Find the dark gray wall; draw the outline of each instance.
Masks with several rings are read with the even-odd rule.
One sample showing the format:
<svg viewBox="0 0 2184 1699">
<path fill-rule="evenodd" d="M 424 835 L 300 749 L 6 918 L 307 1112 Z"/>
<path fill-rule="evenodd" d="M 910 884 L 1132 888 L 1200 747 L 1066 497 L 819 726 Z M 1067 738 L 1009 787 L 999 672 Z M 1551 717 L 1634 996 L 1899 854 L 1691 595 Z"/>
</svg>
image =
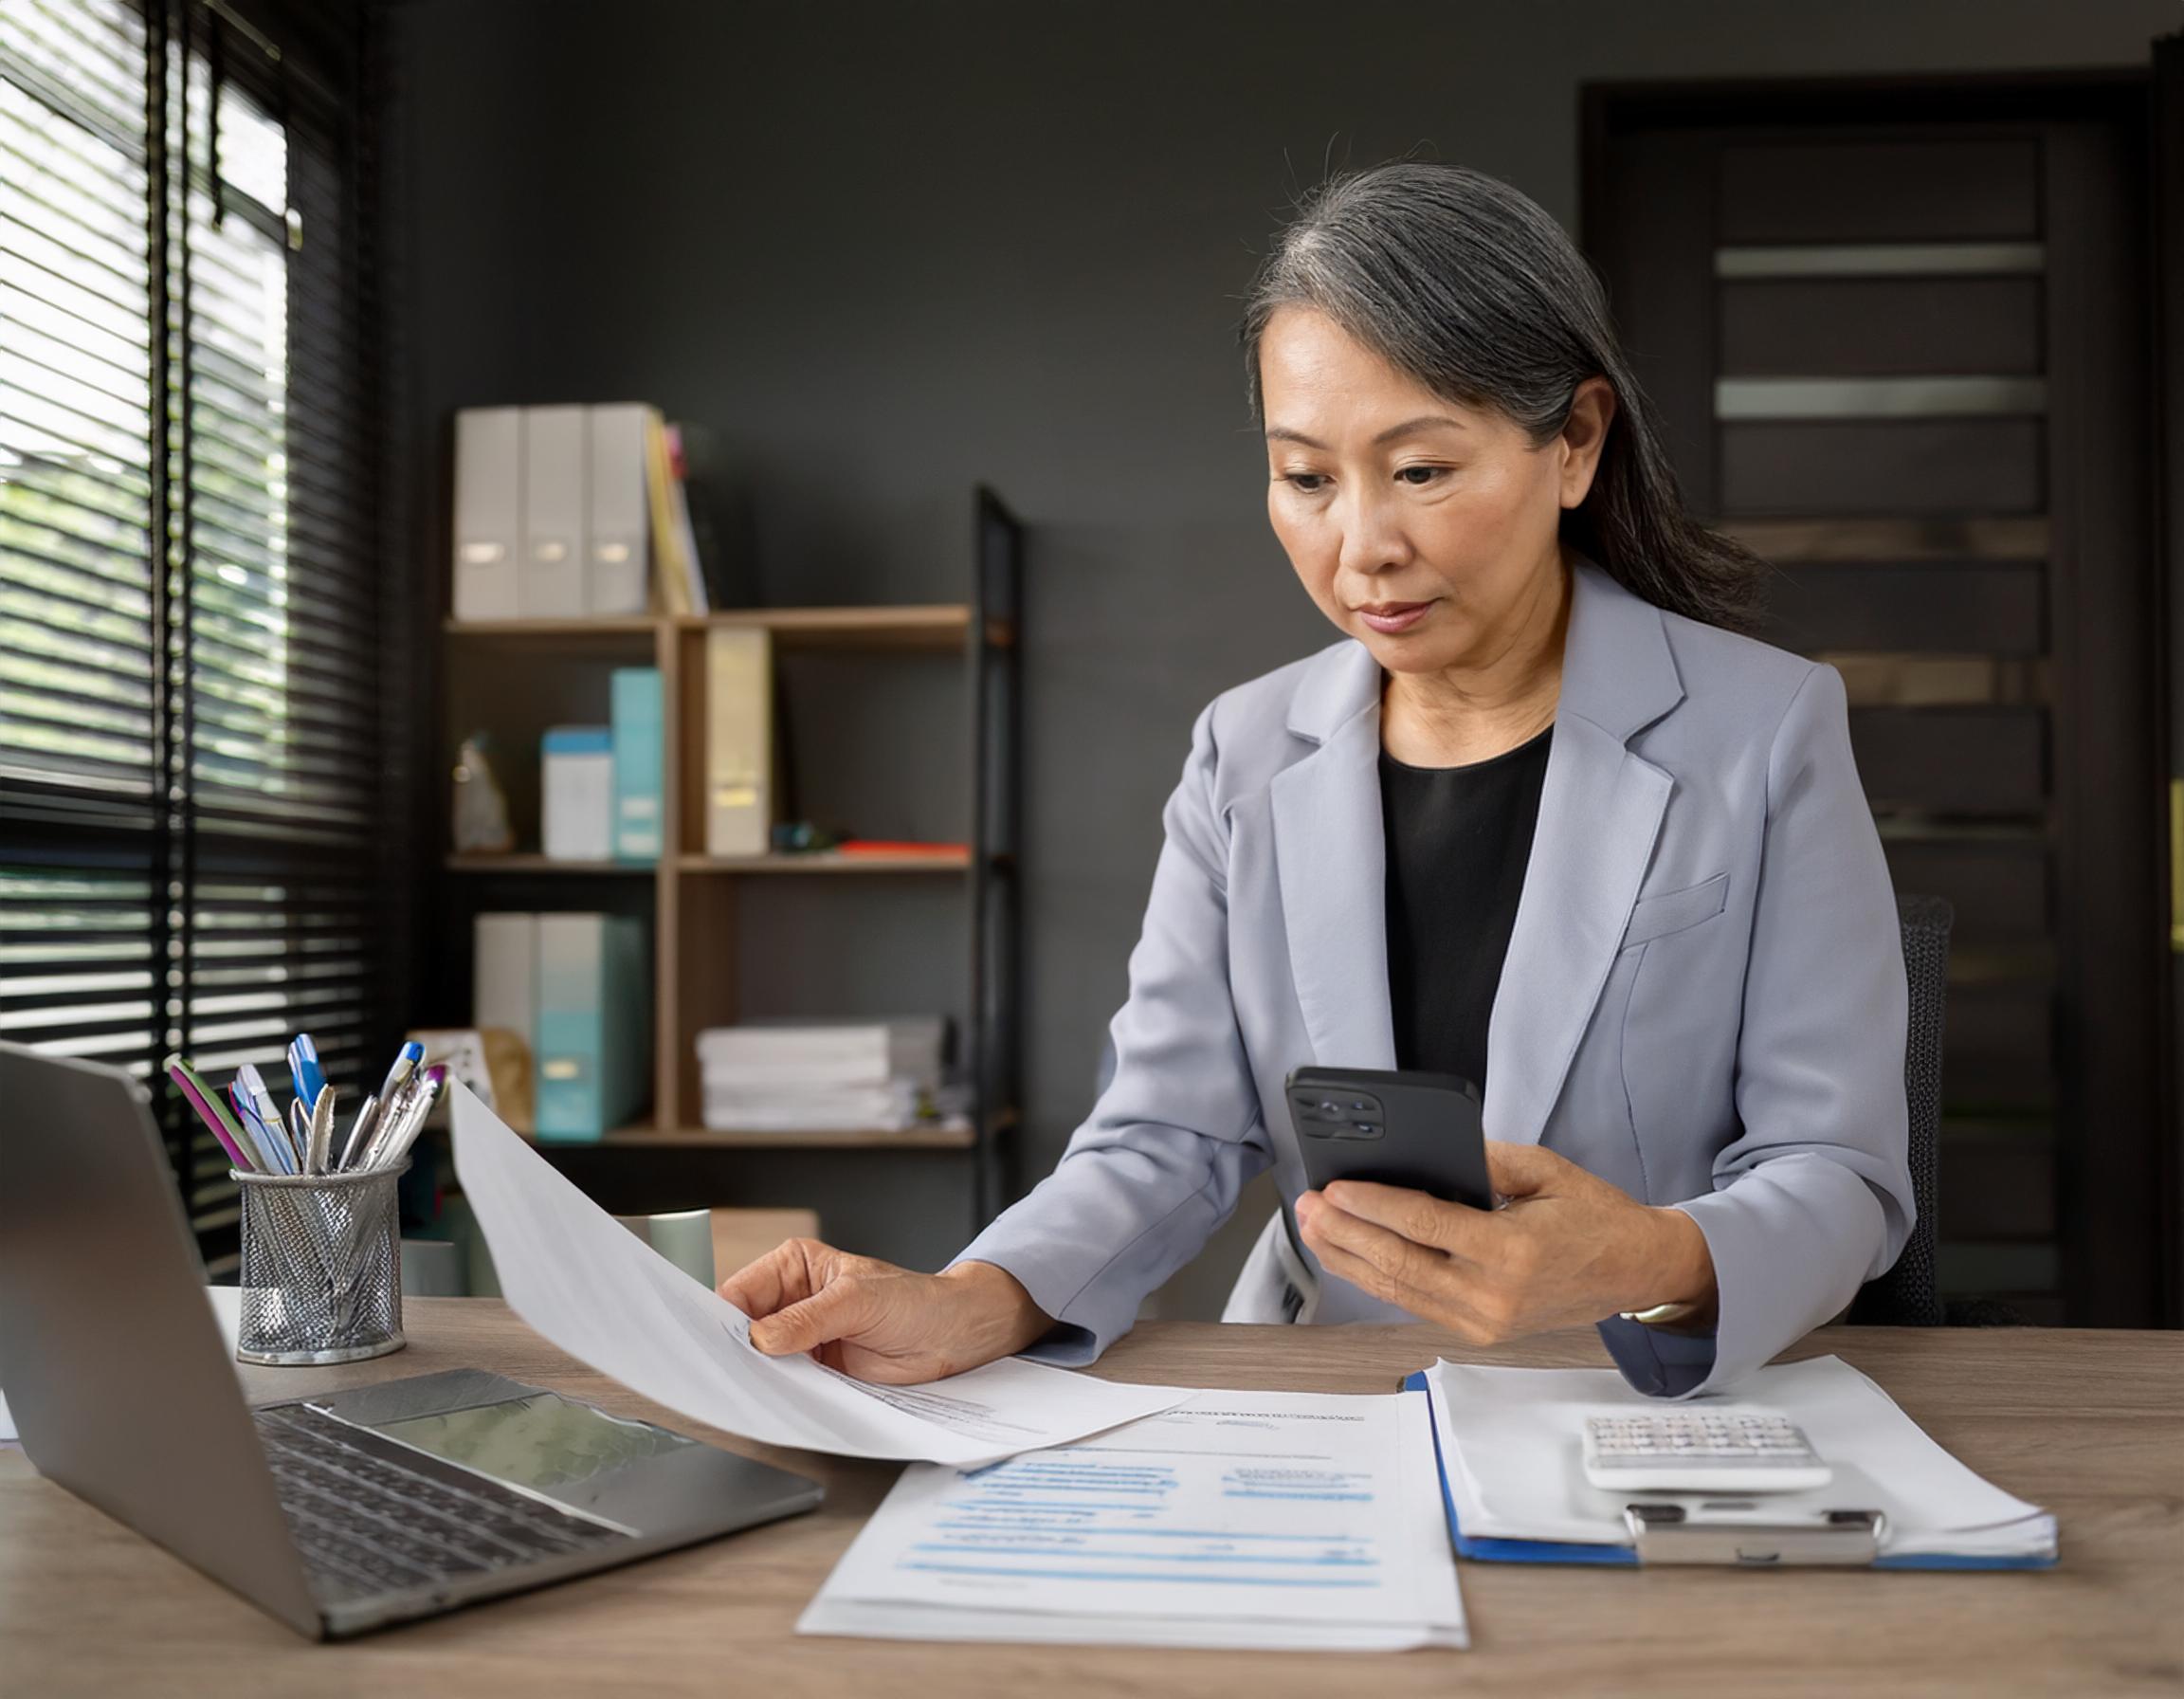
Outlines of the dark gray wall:
<svg viewBox="0 0 2184 1699">
<path fill-rule="evenodd" d="M 1085 1106 L 1101 1029 L 1118 999 L 1158 838 L 1158 812 L 1205 699 L 1327 639 L 1265 524 L 1263 463 L 1245 413 L 1232 324 L 1254 257 L 1292 194 L 1333 162 L 1365 164 L 1416 146 L 1512 180 L 1575 227 L 1578 88 L 1585 81 L 2138 64 L 2175 17 L 2172 0 L 1841 0 L 1825 7 L 1670 0 L 1530 5 L 844 0 L 830 4 L 425 0 L 400 7 L 410 393 L 421 444 L 444 443 L 446 413 L 461 404 L 643 397 L 704 429 L 708 479 L 747 497 L 755 587 L 767 602 L 958 599 L 965 592 L 964 519 L 973 482 L 991 482 L 1028 522 L 1028 1176 L 1045 1171 Z M 948 1179 L 840 1160 L 828 1165 L 862 1248 L 912 1259 L 943 1256 L 956 1229 Z M 425 490 L 423 548 L 444 553 L 444 493 Z M 814 954 L 853 943 L 814 911 L 800 935 Z M 1205 1307 L 1215 1269 L 1182 1306 Z"/>
</svg>

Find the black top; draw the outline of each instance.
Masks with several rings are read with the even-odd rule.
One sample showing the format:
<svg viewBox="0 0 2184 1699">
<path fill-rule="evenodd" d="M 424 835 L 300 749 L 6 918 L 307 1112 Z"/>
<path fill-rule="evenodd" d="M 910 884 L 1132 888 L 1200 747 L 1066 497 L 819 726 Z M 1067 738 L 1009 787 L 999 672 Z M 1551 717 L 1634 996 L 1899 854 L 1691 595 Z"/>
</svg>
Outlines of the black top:
<svg viewBox="0 0 2184 1699">
<path fill-rule="evenodd" d="M 1537 820 L 1552 734 L 1552 725 L 1527 742 L 1484 761 L 1450 768 L 1412 768 L 1381 752 L 1379 765 L 1386 853 L 1386 934 L 1396 1064 L 1399 1069 L 1459 1074 L 1484 1087 L 1489 1016 L 1513 928 Z"/>
</svg>

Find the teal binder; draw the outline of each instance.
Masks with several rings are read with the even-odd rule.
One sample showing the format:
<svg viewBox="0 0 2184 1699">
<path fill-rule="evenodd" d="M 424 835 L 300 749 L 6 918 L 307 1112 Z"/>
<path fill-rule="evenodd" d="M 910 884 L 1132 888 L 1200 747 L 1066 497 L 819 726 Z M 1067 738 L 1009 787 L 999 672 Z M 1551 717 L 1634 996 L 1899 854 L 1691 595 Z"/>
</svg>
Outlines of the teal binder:
<svg viewBox="0 0 2184 1699">
<path fill-rule="evenodd" d="M 663 854 L 664 708 L 661 674 L 655 667 L 615 668 L 610 677 L 610 704 L 612 779 L 612 848 L 615 860 L 654 863 Z"/>
<path fill-rule="evenodd" d="M 1452 1543 L 1460 1558 L 1478 1561 L 1543 1563 L 1575 1563 L 1616 1566 L 1639 1566 L 1639 1555 L 1631 1546 L 1493 1537 L 1473 1539 L 1463 1532 L 1447 1479 L 1437 1422 L 1432 1427 L 1438 1480 Z M 1876 1558 L 1869 1567 L 1880 1569 L 1924 1570 L 1988 1570 L 2049 1568 L 2057 1562 L 2055 1556 L 1998 1557 L 1979 1555 L 1922 1554 Z M 1426 1372 L 1413 1370 L 1402 1382 L 1402 1390 L 1429 1392 Z"/>
<path fill-rule="evenodd" d="M 632 917 L 555 913 L 537 916 L 536 1040 L 536 1135 L 540 1141 L 594 1142 L 630 1119 L 646 1099 L 649 1051 L 650 987 L 645 923 Z"/>
</svg>

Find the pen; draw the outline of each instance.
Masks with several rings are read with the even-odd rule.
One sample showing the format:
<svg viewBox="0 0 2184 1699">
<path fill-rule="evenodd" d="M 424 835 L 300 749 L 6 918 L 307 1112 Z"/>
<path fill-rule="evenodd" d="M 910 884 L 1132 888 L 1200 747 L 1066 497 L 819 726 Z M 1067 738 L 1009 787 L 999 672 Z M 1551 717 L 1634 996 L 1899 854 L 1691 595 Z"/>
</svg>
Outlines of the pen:
<svg viewBox="0 0 2184 1699">
<path fill-rule="evenodd" d="M 405 1118 L 385 1142 L 384 1146 L 374 1159 L 373 1166 L 387 1168 L 397 1165 L 421 1132 L 446 1071 L 444 1066 L 436 1066 L 425 1071 L 423 1086 L 410 1105 Z"/>
<path fill-rule="evenodd" d="M 257 1120 L 269 1129 L 279 1127 L 280 1114 L 276 1102 L 255 1064 L 246 1063 L 238 1068 L 235 1078 L 244 1094 L 244 1102 L 253 1109 Z"/>
<path fill-rule="evenodd" d="M 375 1099 L 376 1108 L 359 1120 L 357 1128 L 353 1130 L 348 1147 L 344 1151 L 343 1165 L 366 1166 L 372 1142 L 384 1121 L 396 1112 L 414 1072 L 415 1060 L 408 1053 L 412 1047 L 407 1043 L 391 1067 Z M 358 1143 L 358 1132 L 363 1133 L 363 1143 Z"/>
<path fill-rule="evenodd" d="M 336 1091 L 331 1084 L 321 1086 L 309 1117 L 305 1172 L 315 1176 L 326 1175 L 333 1126 Z"/>
<path fill-rule="evenodd" d="M 377 1094 L 383 1102 L 388 1098 L 394 1087 L 423 1062 L 425 1053 L 423 1043 L 411 1039 L 402 1045 Z"/>
<path fill-rule="evenodd" d="M 287 1144 L 277 1129 L 266 1124 L 240 1085 L 230 1082 L 223 1104 L 230 1110 L 232 1122 L 242 1130 L 246 1145 L 258 1153 L 257 1167 L 270 1174 L 286 1174 L 294 1171 L 287 1160 Z M 223 1101 L 207 1087 L 207 1094 L 217 1103 Z"/>
<path fill-rule="evenodd" d="M 298 1032 L 286 1050 L 295 1096 L 307 1106 L 315 1105 L 319 1091 L 326 1083 L 313 1041 L 307 1032 Z"/>
<path fill-rule="evenodd" d="M 373 1123 L 374 1115 L 380 1101 L 377 1096 L 367 1096 L 359 1109 L 351 1130 L 334 1165 L 334 1172 L 347 1171 L 354 1159 L 360 1153 L 364 1140 Z"/>
<path fill-rule="evenodd" d="M 209 1095 L 190 1067 L 177 1056 L 169 1058 L 166 1066 L 169 1075 L 229 1157 L 237 1171 L 261 1172 L 262 1163 L 246 1153 L 244 1146 L 246 1136 L 213 1093 Z"/>
<path fill-rule="evenodd" d="M 291 1172 L 300 1174 L 305 1172 L 310 1141 L 309 1114 L 303 1100 L 300 1097 L 291 1101 L 286 1125 L 286 1132 L 292 1148 L 295 1165 Z"/>
<path fill-rule="evenodd" d="M 398 1136 L 420 1095 L 429 1096 L 429 1077 L 436 1069 L 417 1069 L 408 1059 L 398 1059 L 396 1067 L 404 1075 L 390 1096 L 383 1098 L 373 1130 L 358 1160 L 357 1167 L 367 1169 L 378 1166 L 381 1156 L 389 1142 Z M 436 1070 L 444 1077 L 445 1068 Z"/>
</svg>

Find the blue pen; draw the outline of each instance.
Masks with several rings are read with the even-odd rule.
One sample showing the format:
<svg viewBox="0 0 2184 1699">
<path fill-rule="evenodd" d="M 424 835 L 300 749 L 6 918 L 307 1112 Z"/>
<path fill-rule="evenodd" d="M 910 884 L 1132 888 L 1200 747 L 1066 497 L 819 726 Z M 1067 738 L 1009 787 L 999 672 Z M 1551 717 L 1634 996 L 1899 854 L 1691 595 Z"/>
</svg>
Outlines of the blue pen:
<svg viewBox="0 0 2184 1699">
<path fill-rule="evenodd" d="M 314 1044 L 308 1033 L 299 1032 L 288 1047 L 287 1056 L 295 1096 L 307 1106 L 317 1104 L 319 1092 L 326 1083 Z"/>
<path fill-rule="evenodd" d="M 293 1164 L 287 1160 L 286 1140 L 266 1126 L 259 1110 L 241 1082 L 237 1080 L 227 1088 L 228 1102 L 248 1141 L 256 1148 L 259 1158 L 258 1166 L 271 1175 L 294 1173 Z"/>
<path fill-rule="evenodd" d="M 259 1122 L 269 1131 L 277 1130 L 281 1123 L 280 1110 L 260 1071 L 254 1064 L 245 1063 L 238 1068 L 235 1078 L 236 1082 L 255 1109 Z"/>
<path fill-rule="evenodd" d="M 378 1119 L 381 1113 L 392 1107 L 398 1092 L 414 1073 L 424 1055 L 424 1046 L 416 1041 L 407 1041 L 401 1048 L 375 1096 L 368 1100 L 355 1125 L 336 1165 L 337 1169 L 346 1169 L 352 1160 L 360 1158 L 378 1129 Z"/>
<path fill-rule="evenodd" d="M 422 1063 L 425 1053 L 424 1046 L 416 1041 L 407 1041 L 401 1047 L 384 1080 L 377 1095 L 380 1102 L 384 1103 L 390 1099 L 394 1088 Z"/>
</svg>

